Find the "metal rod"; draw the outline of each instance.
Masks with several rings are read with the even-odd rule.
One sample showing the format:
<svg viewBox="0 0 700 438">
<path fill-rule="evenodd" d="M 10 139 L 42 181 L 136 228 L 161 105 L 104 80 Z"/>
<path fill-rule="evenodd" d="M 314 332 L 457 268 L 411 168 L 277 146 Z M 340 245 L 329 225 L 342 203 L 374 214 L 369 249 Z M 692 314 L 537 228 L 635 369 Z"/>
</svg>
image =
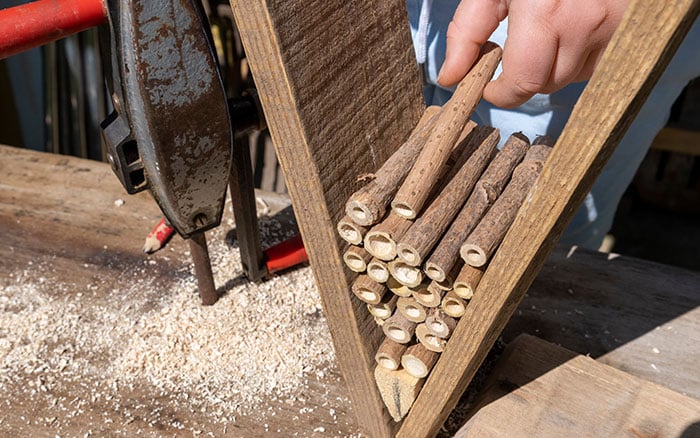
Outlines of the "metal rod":
<svg viewBox="0 0 700 438">
<path fill-rule="evenodd" d="M 203 305 L 213 305 L 218 299 L 218 294 L 215 287 L 205 234 L 204 232 L 198 232 L 192 234 L 188 240 L 191 254 L 194 264 L 195 276 L 198 282 L 199 294 Z"/>
<path fill-rule="evenodd" d="M 235 224 L 241 259 L 244 271 L 250 280 L 257 281 L 267 277 L 268 273 L 264 263 L 260 234 L 257 217 L 250 153 L 247 136 L 238 136 L 235 141 L 233 155 L 233 163 L 230 178 L 230 187 Z"/>
</svg>

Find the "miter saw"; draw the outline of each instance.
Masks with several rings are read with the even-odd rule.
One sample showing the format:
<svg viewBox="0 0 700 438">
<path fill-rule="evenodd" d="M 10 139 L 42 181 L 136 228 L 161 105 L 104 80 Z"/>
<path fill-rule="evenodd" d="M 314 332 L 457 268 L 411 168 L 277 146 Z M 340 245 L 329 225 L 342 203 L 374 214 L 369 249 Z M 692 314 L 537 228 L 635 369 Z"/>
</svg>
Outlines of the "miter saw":
<svg viewBox="0 0 700 438">
<path fill-rule="evenodd" d="M 127 192 L 131 194 L 146 190 L 150 192 L 169 222 L 181 236 L 189 239 L 203 304 L 213 304 L 218 297 L 213 281 L 204 232 L 219 225 L 224 207 L 227 187 L 230 186 L 243 268 L 249 279 L 256 281 L 268 276 L 258 228 L 251 164 L 247 141 L 242 134 L 251 129 L 261 129 L 264 125 L 261 107 L 254 89 L 241 90 L 237 95 L 227 97 L 206 12 L 200 0 L 41 0 L 0 11 L 0 59 L 94 26 L 100 25 L 100 43 L 106 79 L 114 110 L 102 124 L 102 135 L 110 164 Z"/>
</svg>

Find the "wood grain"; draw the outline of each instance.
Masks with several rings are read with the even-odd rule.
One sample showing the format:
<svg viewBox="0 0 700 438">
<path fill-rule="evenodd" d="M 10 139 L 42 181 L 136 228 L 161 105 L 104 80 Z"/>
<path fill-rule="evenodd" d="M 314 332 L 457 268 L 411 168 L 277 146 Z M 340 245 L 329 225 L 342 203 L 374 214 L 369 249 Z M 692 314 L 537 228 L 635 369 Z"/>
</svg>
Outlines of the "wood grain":
<svg viewBox="0 0 700 438">
<path fill-rule="evenodd" d="M 679 0 L 660 3 L 652 0 L 633 0 L 583 94 L 579 100 L 539 179 L 483 277 L 464 315 L 399 432 L 399 437 L 435 435 L 509 319 L 566 226 L 627 129 L 698 14 L 700 2 L 691 0 Z"/>
<path fill-rule="evenodd" d="M 473 416 L 457 433 L 456 437 L 474 437 L 533 436 L 547 437 L 564 436 L 587 436 L 594 437 L 613 436 L 650 437 L 695 436 L 700 430 L 700 401 L 654 384 L 532 336 L 522 335 L 509 345 L 472 412 Z"/>
<path fill-rule="evenodd" d="M 416 124 L 424 109 L 418 72 L 413 51 L 404 2 L 400 0 L 381 2 L 366 0 L 347 2 L 340 0 L 231 0 L 232 7 L 282 168 L 326 312 L 338 362 L 348 385 L 360 423 L 371 436 L 389 436 L 395 427 L 384 408 L 373 378 L 374 352 L 383 337 L 363 304 L 351 297 L 348 287 L 348 277 L 340 259 L 341 248 L 333 225 L 342 217 L 345 199 L 360 186 L 359 173 L 373 172 L 401 145 Z"/>
</svg>

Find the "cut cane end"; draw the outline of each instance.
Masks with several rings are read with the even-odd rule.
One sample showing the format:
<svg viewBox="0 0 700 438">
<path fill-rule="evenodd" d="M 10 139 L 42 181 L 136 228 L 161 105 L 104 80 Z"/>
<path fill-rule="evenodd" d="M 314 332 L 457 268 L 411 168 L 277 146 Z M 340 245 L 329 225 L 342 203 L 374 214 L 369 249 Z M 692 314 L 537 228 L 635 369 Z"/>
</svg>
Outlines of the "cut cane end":
<svg viewBox="0 0 700 438">
<path fill-rule="evenodd" d="M 361 289 L 363 290 L 358 291 L 358 294 L 361 299 L 366 302 L 372 304 L 378 304 L 380 300 L 380 297 L 375 292 L 367 290 Z"/>
<path fill-rule="evenodd" d="M 429 323 L 429 327 L 431 331 L 437 334 L 441 334 L 441 333 L 445 332 L 446 327 L 445 326 L 442 322 L 438 321 L 432 321 Z"/>
<path fill-rule="evenodd" d="M 363 259 L 354 254 L 348 254 L 346 253 L 343 257 L 346 264 L 352 271 L 357 272 L 364 272 L 367 268 L 367 266 Z"/>
<path fill-rule="evenodd" d="M 437 282 L 441 282 L 445 280 L 446 276 L 445 272 L 440 268 L 432 263 L 428 262 L 424 270 L 427 276 L 431 279 Z"/>
<path fill-rule="evenodd" d="M 373 233 L 367 235 L 365 239 L 365 245 L 368 252 L 383 261 L 389 261 L 395 258 L 396 254 L 396 244 L 389 236 L 384 233 Z"/>
<path fill-rule="evenodd" d="M 387 269 L 383 266 L 376 264 L 370 263 L 367 267 L 367 272 L 370 277 L 375 281 L 381 283 L 385 283 L 389 278 L 389 273 Z"/>
<path fill-rule="evenodd" d="M 384 368 L 391 370 L 397 370 L 399 366 L 399 364 L 394 360 L 386 356 L 377 356 L 376 359 L 377 363 Z"/>
<path fill-rule="evenodd" d="M 426 366 L 419 360 L 410 356 L 403 356 L 401 362 L 403 367 L 408 373 L 417 378 L 422 378 L 427 376 L 428 370 Z"/>
<path fill-rule="evenodd" d="M 419 253 L 413 248 L 405 244 L 401 243 L 397 245 L 397 254 L 399 258 L 407 264 L 411 266 L 419 266 L 422 260 Z"/>
<path fill-rule="evenodd" d="M 346 212 L 349 217 L 358 225 L 367 226 L 372 225 L 376 220 L 375 215 L 365 206 L 359 203 L 352 201 L 348 201 L 346 208 Z"/>
<path fill-rule="evenodd" d="M 362 241 L 362 235 L 354 228 L 350 224 L 344 223 L 339 223 L 337 227 L 338 232 L 341 237 L 342 238 L 349 243 L 355 245 L 359 245 Z"/>
<path fill-rule="evenodd" d="M 465 312 L 465 306 L 457 300 L 450 299 L 446 299 L 443 303 L 443 308 L 444 312 L 450 316 L 455 317 L 461 317 Z"/>
<path fill-rule="evenodd" d="M 486 261 L 486 256 L 481 249 L 474 245 L 464 245 L 461 250 L 460 253 L 464 261 L 470 265 L 476 267 L 480 267 L 485 265 Z"/>
<path fill-rule="evenodd" d="M 467 285 L 463 283 L 455 283 L 454 287 L 453 291 L 454 289 L 455 294 L 464 299 L 469 300 L 473 297 L 473 292 L 472 288 Z"/>
<path fill-rule="evenodd" d="M 401 202 L 392 202 L 391 206 L 393 211 L 398 215 L 407 219 L 415 219 L 416 213 L 408 204 Z"/>
<path fill-rule="evenodd" d="M 386 335 L 395 342 L 403 344 L 409 342 L 410 338 L 406 332 L 400 327 L 391 326 L 386 329 Z"/>
</svg>

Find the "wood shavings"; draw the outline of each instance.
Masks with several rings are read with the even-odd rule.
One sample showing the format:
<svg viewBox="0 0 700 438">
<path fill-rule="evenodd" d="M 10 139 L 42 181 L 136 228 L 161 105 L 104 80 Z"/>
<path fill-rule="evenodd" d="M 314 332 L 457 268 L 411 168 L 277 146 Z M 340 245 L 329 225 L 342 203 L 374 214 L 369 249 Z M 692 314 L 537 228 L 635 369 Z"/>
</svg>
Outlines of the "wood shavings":
<svg viewBox="0 0 700 438">
<path fill-rule="evenodd" d="M 54 267 L 55 256 L 42 258 L 0 279 L 0 392 L 19 395 L 48 408 L 34 423 L 53 428 L 59 436 L 83 436 L 86 423 L 100 426 L 91 433 L 119 430 L 121 435 L 133 435 L 155 427 L 218 435 L 227 424 L 229 433 L 235 433 L 231 425 L 248 415 L 262 416 L 272 427 L 279 407 L 263 414 L 260 408 L 274 401 L 297 409 L 307 403 L 305 393 L 313 393 L 329 381 L 340 384 L 331 341 L 310 268 L 297 269 L 258 285 L 245 280 L 236 244 L 222 228 L 210 233 L 210 254 L 217 286 L 226 292 L 213 307 L 200 307 L 195 281 L 183 255 L 184 246 L 150 259 L 125 259 L 105 248 L 100 271 L 95 269 L 92 261 L 76 263 L 75 282 L 61 281 Z M 262 218 L 262 236 L 266 246 L 288 238 L 289 230 L 270 218 Z M 135 404 L 129 395 L 143 391 L 152 393 L 153 405 Z M 191 410 L 196 418 L 207 418 L 205 425 L 192 418 L 169 417 L 174 409 Z M 90 405 L 104 406 L 104 416 L 96 417 Z M 324 428 L 347 420 L 335 418 L 323 420 Z M 335 410 L 350 402 L 346 399 L 332 404 Z M 318 425 L 308 425 L 308 435 Z M 0 412 L 0 422 L 8 418 Z M 14 406 L 20 412 L 30 412 Z"/>
</svg>

